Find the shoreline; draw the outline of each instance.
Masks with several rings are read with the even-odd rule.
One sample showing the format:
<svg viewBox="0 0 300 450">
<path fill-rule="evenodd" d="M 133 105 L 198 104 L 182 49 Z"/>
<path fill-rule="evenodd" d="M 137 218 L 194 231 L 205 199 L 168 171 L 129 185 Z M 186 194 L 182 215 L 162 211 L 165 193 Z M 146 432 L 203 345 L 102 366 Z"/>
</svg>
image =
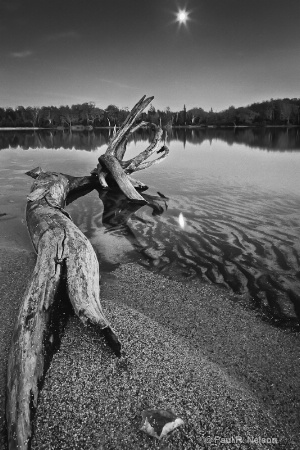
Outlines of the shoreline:
<svg viewBox="0 0 300 450">
<path fill-rule="evenodd" d="M 177 125 L 179 126 L 171 126 L 171 129 L 198 129 L 202 130 L 209 129 L 218 129 L 223 128 L 235 129 L 254 128 L 258 129 L 273 128 L 285 128 L 289 129 L 294 128 L 299 128 L 300 125 L 263 125 L 265 126 L 257 125 L 236 125 L 238 126 L 230 125 L 189 125 L 183 126 Z M 97 129 L 114 129 L 116 126 L 105 126 L 101 127 L 93 127 L 90 129 L 86 128 L 80 129 L 71 129 L 67 127 L 63 128 L 55 127 L 54 128 L 48 127 L 0 127 L 0 131 L 27 131 L 46 130 L 69 131 L 91 131 Z M 116 129 L 120 129 L 120 126 L 117 126 Z M 147 126 L 144 127 L 147 128 Z"/>
<path fill-rule="evenodd" d="M 3 127 L 1 128 L 0 126 L 0 131 L 20 131 L 24 130 L 26 131 L 37 130 L 41 130 L 46 129 L 48 128 L 34 127 Z"/>
<path fill-rule="evenodd" d="M 101 338 L 90 329 L 83 326 L 76 317 L 71 317 L 65 331 L 60 350 L 55 354 L 45 381 L 36 416 L 36 436 L 33 442 L 33 450 L 45 448 L 69 449 L 78 448 L 82 449 L 105 448 L 136 449 L 161 448 L 157 442 L 140 431 L 140 412 L 147 407 L 171 407 L 187 424 L 166 441 L 173 448 L 197 448 L 208 436 L 277 437 L 281 446 L 268 448 L 297 448 L 293 442 L 299 442 L 300 382 L 300 340 L 297 334 L 278 329 L 261 321 L 255 314 L 234 301 L 234 295 L 224 289 L 195 281 L 184 284 L 155 274 L 135 264 L 125 264 L 107 276 L 103 276 L 101 284 L 101 297 L 104 310 L 123 342 L 126 357 L 118 359 L 111 355 Z M 35 262 L 34 254 L 27 251 L 1 247 L 0 254 L 2 290 L 1 295 L 2 318 L 0 322 L 2 361 L 6 358 L 14 320 L 22 295 Z M 0 374 L 1 384 L 0 445 L 3 440 L 3 421 L 5 361 Z M 207 448 L 216 448 L 214 443 L 207 443 Z M 232 443 L 230 448 L 241 448 Z M 257 444 L 259 448 L 267 448 L 262 444 Z"/>
</svg>

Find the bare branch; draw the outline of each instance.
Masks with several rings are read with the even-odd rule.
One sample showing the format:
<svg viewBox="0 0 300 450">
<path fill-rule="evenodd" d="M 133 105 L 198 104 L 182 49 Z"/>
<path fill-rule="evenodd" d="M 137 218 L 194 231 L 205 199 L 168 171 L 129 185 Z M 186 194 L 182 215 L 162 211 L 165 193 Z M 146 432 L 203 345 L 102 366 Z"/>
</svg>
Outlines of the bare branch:
<svg viewBox="0 0 300 450">
<path fill-rule="evenodd" d="M 135 132 L 140 128 L 149 124 L 149 122 L 143 121 L 141 122 L 134 127 L 130 132 L 131 134 Z"/>
<path fill-rule="evenodd" d="M 105 167 L 110 173 L 118 185 L 122 192 L 126 195 L 129 200 L 144 204 L 148 203 L 144 199 L 136 190 L 133 186 L 128 177 L 122 168 L 119 161 L 115 157 L 115 156 L 109 153 L 105 153 L 104 155 L 100 156 L 99 160 Z"/>
<path fill-rule="evenodd" d="M 133 128 L 128 130 L 124 136 L 122 140 L 119 144 L 115 151 L 115 155 L 118 160 L 121 161 L 123 160 L 126 150 L 127 140 L 128 142 L 129 135 L 134 133 L 136 131 L 143 126 L 148 125 L 148 122 L 142 121 Z"/>
<path fill-rule="evenodd" d="M 142 191 L 144 191 L 148 189 L 148 186 L 141 182 L 142 181 L 137 180 L 134 178 L 128 175 L 127 176 L 129 180 L 133 186 L 133 187 Z"/>
<path fill-rule="evenodd" d="M 126 170 L 127 173 L 131 173 L 137 170 L 138 166 L 144 161 L 149 158 L 152 154 L 158 150 L 162 144 L 162 142 L 163 130 L 159 127 L 153 124 L 156 130 L 154 138 L 146 150 L 145 150 L 138 155 L 132 159 L 128 161 L 122 163 L 122 165 Z"/>
<path fill-rule="evenodd" d="M 104 155 L 100 156 L 98 160 L 99 164 L 93 173 L 97 173 L 100 185 L 105 188 L 109 187 L 110 182 L 114 180 L 125 195 L 132 201 L 144 204 L 148 202 L 138 193 L 135 187 L 144 191 L 145 186 L 128 177 L 128 174 L 137 170 L 141 170 L 162 161 L 165 158 L 169 151 L 162 140 L 163 130 L 159 127 L 153 124 L 155 128 L 155 135 L 153 140 L 144 152 L 142 152 L 134 158 L 126 162 L 122 162 L 126 149 L 126 145 L 130 134 L 146 124 L 144 121 L 139 124 L 135 124 L 135 120 L 144 109 L 153 99 L 153 97 L 147 97 L 143 96 L 133 108 L 118 131 L 114 129 L 113 136 Z M 148 163 L 143 162 L 155 152 L 165 152 L 162 156 L 156 160 Z M 105 179 L 109 174 L 110 178 Z"/>
<path fill-rule="evenodd" d="M 150 104 L 154 97 L 145 98 L 144 95 L 137 104 L 133 108 L 121 127 L 118 131 L 116 135 L 111 140 L 107 149 L 106 153 L 115 154 L 118 147 L 123 140 L 127 132 L 133 125 L 136 119 L 145 108 Z"/>
<path fill-rule="evenodd" d="M 138 165 L 134 170 L 135 171 L 143 170 L 152 166 L 153 165 L 158 164 L 164 160 L 168 154 L 169 152 L 169 150 L 167 146 L 163 146 L 161 150 L 158 151 L 160 152 L 164 151 L 164 154 L 158 158 L 154 160 L 146 162 L 144 162 Z M 132 169 L 131 171 L 130 168 L 128 173 L 132 173 Z M 126 168 L 125 171 L 126 174 L 128 169 L 128 168 Z"/>
</svg>

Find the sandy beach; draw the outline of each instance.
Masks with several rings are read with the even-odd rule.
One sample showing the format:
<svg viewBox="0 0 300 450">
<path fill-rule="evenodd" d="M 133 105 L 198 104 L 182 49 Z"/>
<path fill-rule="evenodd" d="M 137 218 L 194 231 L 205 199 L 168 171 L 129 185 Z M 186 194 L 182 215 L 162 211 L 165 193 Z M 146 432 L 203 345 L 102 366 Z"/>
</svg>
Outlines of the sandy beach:
<svg viewBox="0 0 300 450">
<path fill-rule="evenodd" d="M 6 449 L 5 442 L 6 438 L 5 425 L 5 392 L 6 378 L 7 360 L 14 323 L 16 318 L 21 300 L 35 263 L 35 253 L 18 249 L 11 241 L 7 241 L 7 246 L 0 245 L 0 284 L 1 288 L 0 299 L 0 306 L 1 310 L 0 319 L 0 358 L 1 362 L 0 367 L 0 449 Z"/>
<path fill-rule="evenodd" d="M 126 264 L 101 280 L 102 304 L 123 344 L 123 356 L 119 359 L 112 354 L 102 338 L 91 329 L 83 326 L 75 316 L 70 318 L 59 350 L 54 356 L 42 390 L 36 416 L 33 449 L 171 449 L 230 448 L 297 449 L 299 440 L 300 370 L 300 348 L 298 335 L 275 328 L 265 323 L 228 291 L 194 281 L 185 283 L 158 276 L 135 264 Z M 2 247 L 0 251 L 1 265 L 1 319 L 0 323 L 1 341 L 1 435 L 0 448 L 5 448 L 4 404 L 6 361 L 13 324 L 22 295 L 34 264 L 34 254 L 27 251 Z M 160 442 L 140 431 L 142 411 L 148 408 L 172 409 L 186 424 Z"/>
</svg>

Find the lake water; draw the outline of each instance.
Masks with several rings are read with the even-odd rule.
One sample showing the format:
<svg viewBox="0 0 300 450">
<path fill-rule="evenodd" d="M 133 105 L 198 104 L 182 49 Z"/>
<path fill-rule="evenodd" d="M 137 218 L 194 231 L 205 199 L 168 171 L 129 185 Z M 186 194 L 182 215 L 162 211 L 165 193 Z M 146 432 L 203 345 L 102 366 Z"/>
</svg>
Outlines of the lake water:
<svg viewBox="0 0 300 450">
<path fill-rule="evenodd" d="M 159 214 L 149 206 L 142 207 L 128 203 L 123 196 L 115 193 L 93 191 L 73 201 L 67 207 L 74 221 L 90 239 L 97 253 L 102 274 L 108 273 L 120 263 L 135 261 L 167 275 L 186 279 L 197 277 L 226 286 L 246 298 L 262 317 L 284 327 L 299 328 L 300 310 L 300 129 L 258 129 L 242 128 L 238 129 L 174 129 L 169 137 L 170 154 L 164 162 L 147 170 L 136 173 L 136 177 L 149 186 L 147 193 L 156 196 L 158 191 L 169 198 L 165 203 L 162 199 L 163 213 Z M 33 181 L 23 173 L 40 165 L 44 170 L 59 171 L 73 175 L 86 175 L 95 167 L 99 156 L 105 151 L 110 130 L 95 130 L 91 132 L 48 131 L 0 131 L 0 220 L 1 230 L 0 245 L 14 245 L 20 248 L 31 248 L 24 219 L 25 199 Z M 126 159 L 145 149 L 150 135 L 142 129 L 129 143 Z"/>
</svg>

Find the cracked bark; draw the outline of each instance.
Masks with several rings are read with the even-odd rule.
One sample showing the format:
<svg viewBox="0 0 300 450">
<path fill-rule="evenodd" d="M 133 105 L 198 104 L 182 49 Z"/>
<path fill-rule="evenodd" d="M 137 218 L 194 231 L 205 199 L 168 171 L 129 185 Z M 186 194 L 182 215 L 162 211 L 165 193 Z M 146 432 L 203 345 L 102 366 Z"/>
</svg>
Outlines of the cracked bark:
<svg viewBox="0 0 300 450">
<path fill-rule="evenodd" d="M 75 178 L 61 174 L 40 172 L 37 176 L 28 199 L 26 214 L 27 224 L 32 243 L 37 253 L 37 260 L 31 280 L 28 286 L 16 321 L 8 363 L 6 416 L 7 420 L 9 449 L 29 449 L 32 436 L 32 424 L 33 414 L 37 405 L 39 389 L 42 382 L 54 339 L 49 330 L 50 324 L 58 301 L 56 295 L 63 277 L 66 279 L 66 292 L 76 314 L 86 324 L 92 324 L 100 330 L 115 353 L 119 356 L 121 348 L 120 342 L 103 313 L 100 302 L 99 281 L 99 266 L 96 255 L 89 241 L 72 221 L 69 215 L 64 209 L 66 197 L 71 191 L 92 185 L 93 177 Z"/>
<path fill-rule="evenodd" d="M 114 331 L 103 313 L 100 301 L 99 282 L 99 266 L 96 255 L 90 242 L 76 226 L 64 208 L 67 196 L 85 188 L 114 189 L 117 185 L 128 199 L 138 204 L 148 204 L 160 214 L 160 206 L 148 196 L 143 196 L 136 190 L 145 191 L 147 186 L 131 177 L 132 173 L 162 161 L 168 155 L 168 149 L 162 142 L 163 131 L 154 125 L 155 133 L 154 139 L 145 151 L 129 161 L 122 161 L 126 151 L 126 145 L 130 135 L 146 123 L 134 123 L 145 107 L 149 105 L 153 98 L 144 96 L 134 107 L 119 130 L 115 132 L 105 154 L 99 158 L 97 168 L 92 171 L 92 176 L 84 177 L 75 177 L 53 172 L 43 172 L 39 167 L 27 173 L 35 179 L 27 201 L 26 217 L 27 225 L 33 246 L 37 253 L 37 259 L 33 274 L 24 295 L 15 326 L 8 362 L 6 413 L 9 450 L 29 450 L 33 433 L 32 424 L 39 393 L 50 358 L 58 341 L 57 335 L 61 328 L 55 324 L 54 317 L 59 316 L 60 309 L 68 298 L 75 312 L 83 323 L 92 325 L 99 329 L 116 355 L 120 355 L 121 345 Z M 144 162 L 155 152 L 162 155 L 155 160 Z"/>
</svg>

